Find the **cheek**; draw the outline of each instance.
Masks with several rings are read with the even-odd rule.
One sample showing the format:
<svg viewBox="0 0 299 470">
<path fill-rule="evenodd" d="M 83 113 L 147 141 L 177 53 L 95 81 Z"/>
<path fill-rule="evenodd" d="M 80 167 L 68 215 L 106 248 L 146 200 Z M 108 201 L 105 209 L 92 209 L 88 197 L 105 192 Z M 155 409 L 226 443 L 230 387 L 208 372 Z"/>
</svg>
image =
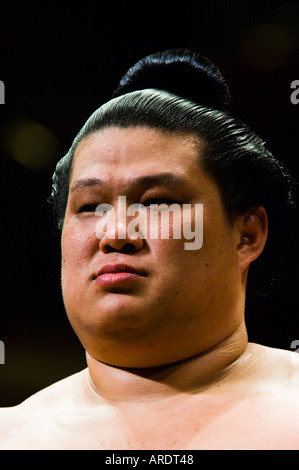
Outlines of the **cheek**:
<svg viewBox="0 0 299 470">
<path fill-rule="evenodd" d="M 187 251 L 197 251 L 202 247 L 203 237 L 203 204 L 196 204 L 191 206 L 191 204 L 184 204 L 182 207 L 177 204 L 172 204 L 168 210 L 161 210 L 161 212 L 151 211 L 147 218 L 147 238 L 153 240 L 157 239 L 164 240 L 184 240 L 183 249 Z M 177 245 L 181 248 L 181 244 Z"/>
<path fill-rule="evenodd" d="M 163 271 L 166 281 L 186 287 L 190 293 L 193 289 L 197 290 L 201 287 L 205 291 L 210 290 L 212 285 L 217 285 L 219 288 L 225 286 L 227 277 L 234 274 L 238 264 L 238 260 L 232 237 L 231 231 L 220 216 L 216 218 L 206 210 L 204 221 L 202 217 L 202 212 L 197 213 L 196 224 L 194 218 L 191 219 L 192 223 L 188 223 L 188 218 L 185 219 L 185 224 L 180 227 L 184 230 L 184 237 L 181 239 L 175 239 L 151 241 L 152 251 L 158 264 L 163 267 Z"/>
<path fill-rule="evenodd" d="M 95 249 L 98 248 L 98 241 L 95 235 L 95 229 L 94 224 L 86 223 L 83 227 L 78 224 L 69 224 L 66 222 L 63 229 L 61 245 L 62 253 L 62 272 L 70 272 L 75 278 L 78 274 L 80 269 L 88 260 L 93 254 Z"/>
<path fill-rule="evenodd" d="M 201 250 L 193 251 L 185 249 L 185 239 L 161 239 L 159 240 L 153 240 L 149 241 L 151 253 L 154 260 L 154 266 L 156 267 L 157 283 L 161 283 L 161 285 L 175 286 L 182 286 L 191 282 L 193 282 L 194 277 L 200 275 L 202 263 L 202 257 Z"/>
<path fill-rule="evenodd" d="M 204 231 L 203 246 L 201 250 L 203 266 L 206 270 L 208 281 L 207 286 L 209 282 L 214 286 L 216 292 L 218 291 L 220 295 L 224 295 L 224 291 L 229 293 L 239 279 L 238 268 L 238 257 L 232 230 L 223 219 L 219 215 L 219 218 L 212 217 L 206 220 Z"/>
</svg>

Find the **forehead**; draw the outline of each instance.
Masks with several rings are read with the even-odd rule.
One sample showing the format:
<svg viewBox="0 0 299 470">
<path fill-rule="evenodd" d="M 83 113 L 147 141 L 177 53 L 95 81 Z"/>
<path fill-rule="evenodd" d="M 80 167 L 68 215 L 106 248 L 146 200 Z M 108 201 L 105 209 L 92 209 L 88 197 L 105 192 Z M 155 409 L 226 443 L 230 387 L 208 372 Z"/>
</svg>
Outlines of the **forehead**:
<svg viewBox="0 0 299 470">
<path fill-rule="evenodd" d="M 133 174 L 138 176 L 145 172 L 173 170 L 178 174 L 191 175 L 199 168 L 200 143 L 193 135 L 179 134 L 171 134 L 144 127 L 130 128 L 122 128 L 110 127 L 99 131 L 84 138 L 77 147 L 75 154 L 71 179 L 88 176 L 93 172 L 108 172 L 116 178 L 121 173 Z"/>
</svg>

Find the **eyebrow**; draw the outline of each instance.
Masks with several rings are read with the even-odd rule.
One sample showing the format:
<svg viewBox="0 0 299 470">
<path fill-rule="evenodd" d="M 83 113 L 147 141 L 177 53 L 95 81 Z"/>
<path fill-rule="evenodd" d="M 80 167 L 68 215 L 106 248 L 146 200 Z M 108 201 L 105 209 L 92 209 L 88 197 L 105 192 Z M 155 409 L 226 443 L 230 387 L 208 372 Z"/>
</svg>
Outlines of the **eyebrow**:
<svg viewBox="0 0 299 470">
<path fill-rule="evenodd" d="M 142 176 L 133 179 L 133 184 L 141 186 L 146 186 L 163 185 L 173 187 L 180 185 L 187 185 L 187 180 L 180 176 L 176 175 L 172 173 L 160 173 L 158 174 L 154 174 Z M 92 186 L 103 187 L 106 183 L 100 178 L 86 178 L 84 179 L 79 179 L 71 186 L 70 191 L 72 193 Z"/>
<path fill-rule="evenodd" d="M 86 187 L 99 186 L 99 187 L 103 186 L 103 181 L 99 178 L 88 178 L 84 179 L 80 179 L 75 182 L 70 188 L 70 191 L 71 193 L 83 189 L 88 188 Z"/>
</svg>

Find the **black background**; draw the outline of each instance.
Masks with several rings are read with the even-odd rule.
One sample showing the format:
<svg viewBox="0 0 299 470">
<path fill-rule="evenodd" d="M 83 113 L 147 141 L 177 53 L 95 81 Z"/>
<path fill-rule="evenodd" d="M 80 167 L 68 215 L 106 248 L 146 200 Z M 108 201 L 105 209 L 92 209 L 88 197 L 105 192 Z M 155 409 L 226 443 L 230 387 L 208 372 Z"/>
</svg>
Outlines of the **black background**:
<svg viewBox="0 0 299 470">
<path fill-rule="evenodd" d="M 56 163 L 68 149 L 75 135 L 92 112 L 110 97 L 119 80 L 128 68 L 145 55 L 170 48 L 190 48 L 208 57 L 218 65 L 226 78 L 232 93 L 232 110 L 262 137 L 276 156 L 285 161 L 298 180 L 298 121 L 299 106 L 291 103 L 291 82 L 299 79 L 299 1 L 252 1 L 182 2 L 137 4 L 97 2 L 73 3 L 72 7 L 43 2 L 36 4 L 13 2 L 1 7 L 0 59 L 0 78 L 5 84 L 5 105 L 1 105 L 0 151 L 1 239 L 0 339 L 5 343 L 5 365 L 0 365 L 0 406 L 15 405 L 36 391 L 85 367 L 84 351 L 69 325 L 63 306 L 60 289 L 60 241 L 52 222 L 51 207 L 47 201 L 51 191 L 51 177 Z M 298 249 L 290 256 L 288 273 L 276 286 L 271 296 L 256 301 L 247 308 L 246 316 L 250 340 L 270 346 L 289 349 L 292 341 L 299 339 L 298 310 Z M 47 129 L 51 136 L 48 149 L 41 152 L 42 166 L 37 168 L 17 161 L 12 147 L 21 137 L 16 132 L 20 123 L 37 123 Z M 25 155 L 39 145 L 40 134 L 36 126 L 22 142 Z"/>
</svg>

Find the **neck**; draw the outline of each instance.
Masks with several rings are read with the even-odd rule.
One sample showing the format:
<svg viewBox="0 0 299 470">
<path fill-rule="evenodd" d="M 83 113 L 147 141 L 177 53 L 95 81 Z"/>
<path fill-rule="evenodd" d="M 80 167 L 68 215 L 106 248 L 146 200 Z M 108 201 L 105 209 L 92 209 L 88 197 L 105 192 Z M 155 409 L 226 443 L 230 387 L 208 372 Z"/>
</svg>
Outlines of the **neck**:
<svg viewBox="0 0 299 470">
<path fill-rule="evenodd" d="M 126 369 L 108 365 L 97 360 L 86 353 L 88 369 L 89 393 L 90 398 L 112 402 L 116 405 L 143 402 L 151 402 L 181 394 L 199 392 L 204 389 L 210 388 L 224 382 L 231 381 L 240 376 L 240 371 L 243 367 L 244 361 L 251 355 L 247 349 L 248 344 L 246 328 L 244 322 L 230 336 L 206 351 L 202 352 L 196 356 L 177 363 L 153 368 Z"/>
</svg>

